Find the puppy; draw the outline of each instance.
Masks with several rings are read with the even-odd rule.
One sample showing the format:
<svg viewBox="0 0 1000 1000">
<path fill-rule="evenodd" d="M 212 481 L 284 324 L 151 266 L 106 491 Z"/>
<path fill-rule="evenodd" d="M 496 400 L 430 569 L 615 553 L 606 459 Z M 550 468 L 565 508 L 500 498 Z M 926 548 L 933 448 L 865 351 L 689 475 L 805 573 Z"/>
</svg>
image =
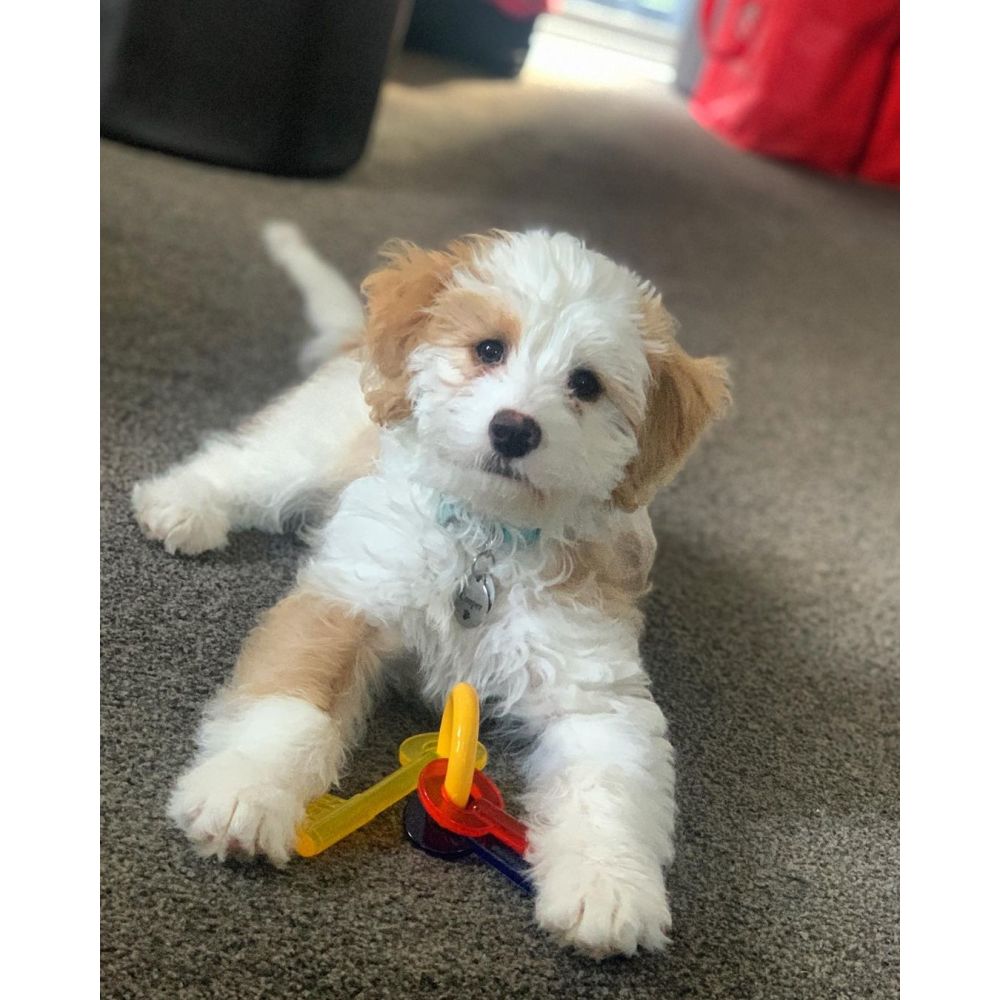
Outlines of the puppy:
<svg viewBox="0 0 1000 1000">
<path fill-rule="evenodd" d="M 476 686 L 487 712 L 502 717 L 528 736 L 525 808 L 538 923 L 568 944 L 596 956 L 661 948 L 672 923 L 662 873 L 673 857 L 674 775 L 666 724 L 639 659 L 640 599 L 656 549 L 647 507 L 657 488 L 675 474 L 707 426 L 723 413 L 729 397 L 725 366 L 718 358 L 691 358 L 676 342 L 673 322 L 651 285 L 567 234 L 501 233 L 463 239 L 435 252 L 398 242 L 384 251 L 384 263 L 363 282 L 365 310 L 291 226 L 274 223 L 265 233 L 272 253 L 299 284 L 318 334 L 306 351 L 307 362 L 331 355 L 309 379 L 230 434 L 214 438 L 184 463 L 134 488 L 134 510 L 145 533 L 172 551 L 191 555 L 225 545 L 229 531 L 252 528 L 277 532 L 323 498 L 336 498 L 290 593 L 266 614 L 245 642 L 231 680 L 205 712 L 196 760 L 174 789 L 168 813 L 204 855 L 261 854 L 285 864 L 307 802 L 337 783 L 383 667 L 399 650 L 417 654 L 424 695 L 439 708 L 451 686 L 464 679 Z"/>
</svg>

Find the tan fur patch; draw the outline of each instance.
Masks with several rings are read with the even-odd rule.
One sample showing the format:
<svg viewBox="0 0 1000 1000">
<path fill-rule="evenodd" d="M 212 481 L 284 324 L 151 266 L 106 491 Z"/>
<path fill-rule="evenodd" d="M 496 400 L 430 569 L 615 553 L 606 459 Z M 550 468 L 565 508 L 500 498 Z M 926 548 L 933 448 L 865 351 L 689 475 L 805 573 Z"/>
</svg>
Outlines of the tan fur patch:
<svg viewBox="0 0 1000 1000">
<path fill-rule="evenodd" d="M 473 290 L 459 288 L 446 290 L 439 296 L 430 311 L 430 319 L 425 329 L 423 341 L 447 348 L 453 348 L 451 360 L 467 380 L 477 377 L 486 367 L 475 354 L 475 346 L 485 339 L 501 340 L 510 349 L 516 349 L 521 337 L 521 325 L 519 320 L 508 312 L 496 299 Z"/>
<path fill-rule="evenodd" d="M 637 456 L 627 467 L 622 481 L 613 493 L 613 501 L 623 509 L 634 510 L 649 503 L 657 490 L 677 473 L 708 425 L 723 415 L 731 399 L 725 360 L 713 357 L 693 358 L 684 351 L 674 338 L 674 322 L 663 306 L 659 296 L 650 296 L 644 305 L 644 324 L 652 381 L 648 389 L 645 414 L 637 430 L 639 449 Z"/>
<path fill-rule="evenodd" d="M 412 350 L 425 339 L 430 318 L 429 309 L 447 285 L 453 271 L 460 266 L 473 267 L 477 256 L 489 242 L 502 234 L 490 236 L 472 236 L 450 243 L 445 251 L 429 251 L 405 242 L 390 243 L 382 252 L 387 262 L 367 277 L 361 287 L 367 303 L 368 320 L 365 335 L 368 360 L 363 379 L 366 400 L 371 408 L 373 420 L 381 425 L 389 425 L 405 418 L 409 413 L 407 360 Z"/>
<path fill-rule="evenodd" d="M 369 671 L 380 653 L 377 630 L 358 616 L 316 594 L 297 590 L 267 611 L 245 642 L 232 681 L 233 693 L 253 696 L 288 695 L 303 698 L 322 710 L 330 711 L 350 687 L 359 671 Z"/>
<path fill-rule="evenodd" d="M 583 541 L 576 544 L 567 556 L 570 560 L 569 574 L 553 589 L 555 594 L 602 610 L 618 618 L 632 619 L 637 629 L 642 622 L 636 604 L 648 588 L 648 578 L 656 548 L 655 538 L 647 516 L 644 521 L 616 534 L 608 539 Z"/>
</svg>

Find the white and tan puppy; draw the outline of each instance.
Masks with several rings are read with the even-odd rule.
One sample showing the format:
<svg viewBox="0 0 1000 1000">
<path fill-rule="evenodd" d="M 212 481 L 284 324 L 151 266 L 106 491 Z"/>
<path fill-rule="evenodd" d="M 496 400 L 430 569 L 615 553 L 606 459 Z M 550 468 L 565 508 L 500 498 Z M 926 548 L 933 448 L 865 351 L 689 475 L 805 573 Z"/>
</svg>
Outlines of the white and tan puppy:
<svg viewBox="0 0 1000 1000">
<path fill-rule="evenodd" d="M 187 461 L 134 489 L 134 507 L 142 529 L 172 552 L 193 554 L 225 545 L 229 531 L 250 528 L 278 531 L 326 498 L 334 500 L 292 591 L 264 616 L 245 644 L 232 679 L 205 714 L 196 760 L 172 793 L 170 815 L 204 854 L 261 853 L 277 863 L 287 862 L 306 802 L 336 783 L 384 662 L 401 649 L 417 654 L 424 693 L 438 707 L 455 682 L 474 684 L 488 712 L 508 720 L 533 741 L 525 762 L 529 857 L 537 890 L 537 920 L 564 941 L 597 956 L 663 946 L 671 924 L 662 871 L 672 860 L 674 774 L 666 725 L 639 659 L 640 598 L 656 548 L 646 506 L 729 402 L 725 368 L 717 358 L 690 358 L 675 341 L 673 322 L 650 285 L 567 234 L 497 234 L 458 241 L 439 252 L 396 243 L 363 285 L 365 312 L 338 276 L 313 253 L 293 227 L 274 223 L 265 233 L 271 250 L 299 284 L 318 335 L 304 354 L 308 361 L 328 357 L 309 379 L 231 434 L 214 438 Z"/>
</svg>

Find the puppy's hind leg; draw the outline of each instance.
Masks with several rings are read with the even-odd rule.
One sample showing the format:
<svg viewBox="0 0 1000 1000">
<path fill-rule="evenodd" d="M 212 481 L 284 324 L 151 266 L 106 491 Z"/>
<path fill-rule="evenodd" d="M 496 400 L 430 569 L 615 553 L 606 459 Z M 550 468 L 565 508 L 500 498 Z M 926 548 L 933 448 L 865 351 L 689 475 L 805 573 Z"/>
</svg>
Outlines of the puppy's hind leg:
<svg viewBox="0 0 1000 1000">
<path fill-rule="evenodd" d="M 299 362 L 310 371 L 323 363 L 307 382 L 275 402 L 234 432 L 213 437 L 195 454 L 163 475 L 136 485 L 132 502 L 139 523 L 149 537 L 163 542 L 168 551 L 191 555 L 224 546 L 230 530 L 248 528 L 277 532 L 318 502 L 322 504 L 342 486 L 366 472 L 375 454 L 378 439 L 360 390 L 361 361 L 344 352 L 346 341 L 360 333 L 365 319 L 358 296 L 338 272 L 318 256 L 295 225 L 285 222 L 271 222 L 264 226 L 263 239 L 271 256 L 288 274 L 303 296 L 306 315 L 317 333 L 304 347 Z"/>
<path fill-rule="evenodd" d="M 311 378 L 261 411 L 236 431 L 211 438 L 197 452 L 162 475 L 137 484 L 132 497 L 136 517 L 146 536 L 163 543 L 168 552 L 192 555 L 225 545 L 230 531 L 250 528 L 278 532 L 311 506 L 328 499 L 349 482 L 365 474 L 375 456 L 378 439 L 360 388 L 360 361 L 344 355 L 323 366 Z"/>
</svg>

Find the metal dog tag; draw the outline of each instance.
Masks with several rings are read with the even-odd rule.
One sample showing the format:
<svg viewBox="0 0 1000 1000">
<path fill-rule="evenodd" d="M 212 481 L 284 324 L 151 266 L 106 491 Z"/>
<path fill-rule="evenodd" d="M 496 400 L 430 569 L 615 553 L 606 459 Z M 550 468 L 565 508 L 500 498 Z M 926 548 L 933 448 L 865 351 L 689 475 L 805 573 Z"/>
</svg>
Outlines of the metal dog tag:
<svg viewBox="0 0 1000 1000">
<path fill-rule="evenodd" d="M 460 625 L 467 628 L 476 628 L 484 622 L 495 602 L 495 583 L 489 571 L 493 563 L 492 553 L 486 552 L 478 555 L 474 562 L 470 576 L 456 595 L 454 600 L 455 616 Z"/>
</svg>

